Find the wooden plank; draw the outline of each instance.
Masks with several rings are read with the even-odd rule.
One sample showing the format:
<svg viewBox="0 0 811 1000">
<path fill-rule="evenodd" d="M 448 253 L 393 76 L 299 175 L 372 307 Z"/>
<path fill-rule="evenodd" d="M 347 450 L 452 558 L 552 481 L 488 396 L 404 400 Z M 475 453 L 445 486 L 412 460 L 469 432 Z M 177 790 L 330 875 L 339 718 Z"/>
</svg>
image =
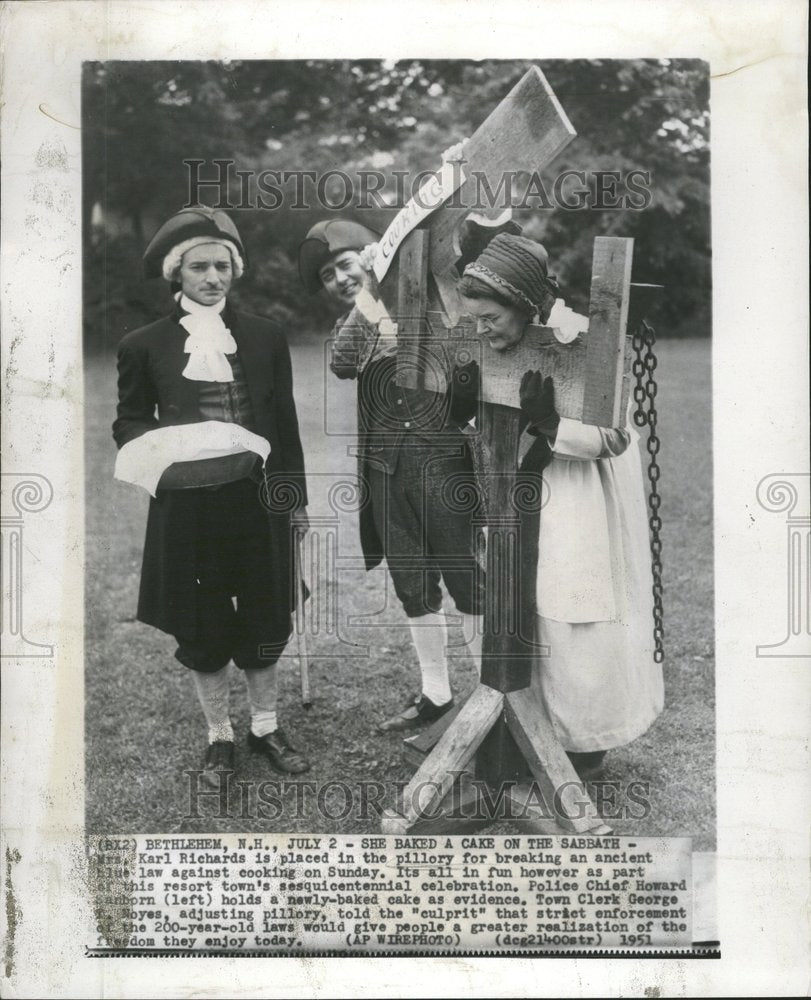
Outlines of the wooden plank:
<svg viewBox="0 0 811 1000">
<path fill-rule="evenodd" d="M 588 335 L 564 344 L 557 340 L 553 328 L 534 325 L 528 327 L 523 339 L 515 348 L 503 352 L 493 351 L 485 337 L 478 337 L 468 317 L 463 316 L 459 326 L 465 342 L 471 345 L 471 350 L 479 352 L 483 374 L 479 396 L 483 402 L 519 408 L 521 378 L 526 371 L 537 370 L 553 379 L 556 408 L 561 416 L 577 420 L 583 420 Z M 622 366 L 620 416 L 619 422 L 611 426 L 623 427 L 630 390 L 633 350 L 630 336 L 626 336 L 622 354 L 618 361 Z"/>
<path fill-rule="evenodd" d="M 513 691 L 505 696 L 504 709 L 507 724 L 537 783 L 547 805 L 559 824 L 571 832 L 586 832 L 604 825 L 564 750 L 557 741 L 546 711 L 528 691 Z"/>
<path fill-rule="evenodd" d="M 448 272 L 441 274 L 432 274 L 429 283 L 435 286 L 438 301 L 444 313 L 449 327 L 455 327 L 459 325 L 461 317 L 459 297 L 456 290 L 457 278 L 452 274 Z"/>
<path fill-rule="evenodd" d="M 514 502 L 519 434 L 519 412 L 510 408 L 493 405 L 486 408 L 482 416 L 482 436 L 486 461 L 486 471 L 480 482 L 486 493 L 487 525 L 487 574 L 481 678 L 482 683 L 503 692 L 519 689 L 530 684 L 529 663 L 521 647 L 518 623 L 521 542 L 519 513 Z"/>
<path fill-rule="evenodd" d="M 447 794 L 458 774 L 465 769 L 489 730 L 501 712 L 503 697 L 500 693 L 484 685 L 479 685 L 465 704 L 450 727 L 445 732 L 428 758 L 424 761 L 402 793 L 400 813 L 387 812 L 383 819 L 391 826 L 403 825 L 404 830 L 410 830 L 423 813 L 431 811 L 437 802 Z M 398 814 L 403 823 L 399 825 Z"/>
<path fill-rule="evenodd" d="M 457 227 L 476 204 L 478 195 L 475 171 L 487 177 L 491 191 L 496 193 L 504 175 L 521 171 L 540 171 L 560 153 L 576 135 L 575 131 L 544 75 L 537 66 L 533 65 L 465 143 L 463 169 L 466 179 L 455 195 L 433 213 L 428 223 L 431 234 L 430 254 L 432 271 L 437 275 L 449 271 L 459 256 L 454 238 Z"/>
<path fill-rule="evenodd" d="M 520 383 L 525 372 L 535 370 L 552 377 L 555 389 L 555 405 L 561 416 L 579 420 L 582 414 L 586 352 L 586 341 L 579 337 L 567 344 L 561 344 L 557 339 L 552 328 L 532 325 L 528 327 L 521 342 L 508 351 L 494 351 L 485 337 L 479 338 L 482 361 L 481 399 L 485 402 L 518 408 L 520 404 Z"/>
<path fill-rule="evenodd" d="M 417 766 L 420 766 L 430 752 L 459 713 L 471 695 L 467 696 L 442 717 L 438 719 L 422 732 L 403 739 L 403 747 L 406 757 Z"/>
<path fill-rule="evenodd" d="M 622 401 L 625 343 L 630 293 L 630 282 L 633 251 L 633 238 L 596 237 L 594 247 L 584 388 L 584 399 L 582 421 L 587 424 L 609 427 L 621 427 L 624 416 Z"/>
<path fill-rule="evenodd" d="M 459 779 L 448 793 L 432 811 L 431 815 L 420 817 L 408 831 L 410 835 L 422 834 L 429 835 L 457 835 L 484 829 L 495 820 L 482 809 L 480 793 L 473 787 Z"/>
<path fill-rule="evenodd" d="M 555 836 L 569 835 L 571 831 L 555 821 L 554 816 L 546 806 L 538 801 L 537 793 L 530 785 L 519 784 L 508 791 L 511 821 L 517 825 L 522 833 Z M 606 835 L 612 832 L 606 824 L 588 830 L 591 835 Z"/>
<path fill-rule="evenodd" d="M 398 269 L 397 306 L 395 317 L 398 333 L 397 384 L 407 388 L 420 388 L 424 386 L 423 363 L 421 351 L 425 330 L 425 315 L 427 310 L 428 282 L 428 233 L 424 230 L 415 230 L 405 238 L 397 254 Z"/>
</svg>

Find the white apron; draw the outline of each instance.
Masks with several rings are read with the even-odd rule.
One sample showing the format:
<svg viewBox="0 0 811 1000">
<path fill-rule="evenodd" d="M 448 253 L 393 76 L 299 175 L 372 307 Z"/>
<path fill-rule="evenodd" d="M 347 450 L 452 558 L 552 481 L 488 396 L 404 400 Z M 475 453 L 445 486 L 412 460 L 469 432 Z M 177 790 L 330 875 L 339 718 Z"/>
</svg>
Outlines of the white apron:
<svg viewBox="0 0 811 1000">
<path fill-rule="evenodd" d="M 549 648 L 549 655 L 538 660 L 532 686 L 539 685 L 559 742 L 572 753 L 605 750 L 624 745 L 645 732 L 663 709 L 664 695 L 662 668 L 653 659 L 652 580 L 647 516 L 638 434 L 628 422 L 629 446 L 616 457 L 597 458 L 623 447 L 623 433 L 602 429 L 564 418 L 560 422 L 551 462 L 544 472 L 549 498 L 541 513 L 537 581 L 538 639 Z"/>
</svg>

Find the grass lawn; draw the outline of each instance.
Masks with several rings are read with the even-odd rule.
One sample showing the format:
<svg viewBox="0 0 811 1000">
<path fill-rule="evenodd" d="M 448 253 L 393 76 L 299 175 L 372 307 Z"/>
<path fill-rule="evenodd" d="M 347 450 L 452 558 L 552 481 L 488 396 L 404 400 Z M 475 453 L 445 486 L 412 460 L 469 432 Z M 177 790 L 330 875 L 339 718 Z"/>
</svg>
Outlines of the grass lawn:
<svg viewBox="0 0 811 1000">
<path fill-rule="evenodd" d="M 396 734 L 377 734 L 376 721 L 398 709 L 418 684 L 418 665 L 402 610 L 390 597 L 386 571 L 350 568 L 340 574 L 340 591 L 322 585 L 327 573 L 323 563 L 309 567 L 320 604 L 314 619 L 320 631 L 309 639 L 314 705 L 305 711 L 298 695 L 298 661 L 293 654 L 280 660 L 282 724 L 313 761 L 307 787 L 283 780 L 259 758 L 248 754 L 244 741 L 249 722 L 244 680 L 233 666 L 232 715 L 237 735 L 237 779 L 255 784 L 232 788 L 230 817 L 217 817 L 217 803 L 201 804 L 198 818 L 190 816 L 186 770 L 201 767 L 206 729 L 189 672 L 174 659 L 172 638 L 134 620 L 148 497 L 144 492 L 112 479 L 115 450 L 110 434 L 116 399 L 115 350 L 87 357 L 85 388 L 86 424 L 86 804 L 88 833 L 153 833 L 229 831 L 378 832 L 379 821 L 368 803 L 412 775 Z M 695 850 L 711 850 L 715 841 L 712 497 L 710 343 L 693 339 L 659 344 L 659 417 L 662 475 L 666 661 L 666 709 L 651 729 L 631 745 L 610 753 L 604 779 L 621 783 L 648 782 L 650 813 L 610 820 L 616 833 L 634 836 L 693 836 Z M 324 377 L 324 343 L 310 339 L 292 343 L 297 402 L 307 463 L 314 531 L 328 531 L 328 488 L 355 471 L 355 460 L 347 453 L 354 424 L 355 384 Z M 339 564 L 358 567 L 357 514 L 347 510 L 337 526 Z M 464 693 L 476 682 L 473 664 L 463 654 L 451 660 L 454 691 Z M 361 616 L 364 627 L 346 630 L 346 616 Z M 340 613 L 338 635 L 333 634 L 333 600 Z M 366 808 L 358 790 L 363 782 L 370 783 Z M 356 806 L 344 817 L 347 788 Z M 256 799 L 259 783 L 268 780 L 262 801 Z M 493 832 L 515 832 L 503 823 Z"/>
</svg>

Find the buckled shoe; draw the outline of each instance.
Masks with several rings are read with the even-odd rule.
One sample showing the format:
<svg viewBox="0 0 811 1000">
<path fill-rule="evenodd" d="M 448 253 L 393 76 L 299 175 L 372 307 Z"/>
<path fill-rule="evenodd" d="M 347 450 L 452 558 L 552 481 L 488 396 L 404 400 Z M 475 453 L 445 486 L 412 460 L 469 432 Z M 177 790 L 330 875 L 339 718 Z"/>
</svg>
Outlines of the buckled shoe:
<svg viewBox="0 0 811 1000">
<path fill-rule="evenodd" d="M 441 705 L 437 705 L 423 694 L 419 694 L 412 698 L 401 712 L 377 725 L 380 732 L 409 730 L 424 724 L 435 721 L 447 713 L 454 705 L 453 698 Z"/>
</svg>

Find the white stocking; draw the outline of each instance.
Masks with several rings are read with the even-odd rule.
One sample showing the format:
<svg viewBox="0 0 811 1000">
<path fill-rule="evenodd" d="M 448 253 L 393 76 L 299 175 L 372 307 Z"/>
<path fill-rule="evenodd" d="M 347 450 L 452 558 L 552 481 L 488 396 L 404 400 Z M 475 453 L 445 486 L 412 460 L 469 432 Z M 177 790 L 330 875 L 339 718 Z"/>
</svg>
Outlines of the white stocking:
<svg viewBox="0 0 811 1000">
<path fill-rule="evenodd" d="M 422 680 L 422 693 L 436 705 L 443 705 L 451 699 L 451 694 L 446 654 L 447 638 L 447 628 L 444 614 L 429 613 L 409 620 L 412 636 L 419 660 Z"/>
<path fill-rule="evenodd" d="M 277 669 L 275 664 L 256 669 L 245 670 L 251 714 L 251 730 L 255 736 L 261 737 L 273 732 L 278 728 L 277 717 Z"/>
<path fill-rule="evenodd" d="M 198 698 L 208 725 L 208 735 L 210 744 L 216 741 L 233 741 L 234 736 L 229 713 L 229 681 L 228 664 L 217 672 L 209 673 L 194 671 L 193 675 Z"/>
</svg>

